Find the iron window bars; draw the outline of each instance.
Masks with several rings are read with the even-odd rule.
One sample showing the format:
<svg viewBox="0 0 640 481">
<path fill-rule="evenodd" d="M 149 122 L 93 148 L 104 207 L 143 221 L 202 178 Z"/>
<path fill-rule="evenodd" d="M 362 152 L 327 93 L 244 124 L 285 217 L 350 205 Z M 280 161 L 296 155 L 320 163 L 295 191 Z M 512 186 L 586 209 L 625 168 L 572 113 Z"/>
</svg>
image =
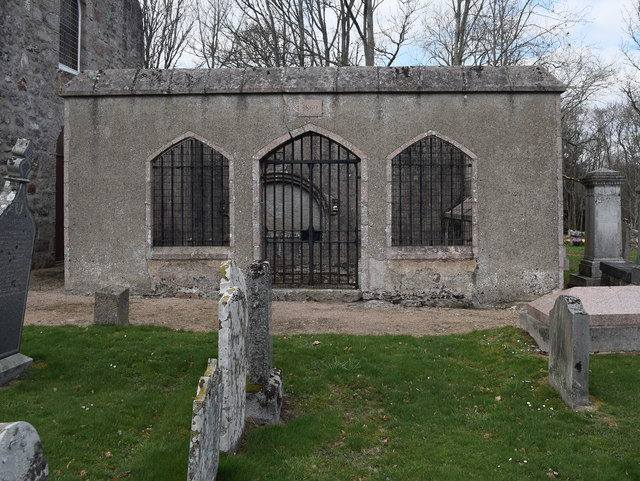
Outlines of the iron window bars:
<svg viewBox="0 0 640 481">
<path fill-rule="evenodd" d="M 453 246 L 472 245 L 471 217 L 471 158 L 458 148 L 434 135 L 430 135 L 416 142 L 392 159 L 392 246 Z"/>
<path fill-rule="evenodd" d="M 61 69 L 75 73 L 80 71 L 79 59 L 80 55 L 80 22 L 81 14 L 79 0 L 61 0 L 60 7 L 59 51 L 59 65 Z"/>
<path fill-rule="evenodd" d="M 225 157 L 210 147 L 196 139 L 188 138 L 170 148 L 157 157 L 152 163 L 152 190 L 153 246 L 229 246 L 229 162 Z"/>
</svg>

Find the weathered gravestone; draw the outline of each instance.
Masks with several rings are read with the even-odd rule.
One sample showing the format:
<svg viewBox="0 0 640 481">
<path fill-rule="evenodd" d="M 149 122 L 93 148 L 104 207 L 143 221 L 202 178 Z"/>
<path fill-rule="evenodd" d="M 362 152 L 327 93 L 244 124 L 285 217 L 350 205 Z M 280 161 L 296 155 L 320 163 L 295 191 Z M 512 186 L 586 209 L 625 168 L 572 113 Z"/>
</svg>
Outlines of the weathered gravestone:
<svg viewBox="0 0 640 481">
<path fill-rule="evenodd" d="M 222 386 L 221 373 L 217 366 L 217 359 L 209 359 L 207 370 L 199 382 L 196 397 L 193 403 L 192 421 L 188 470 L 188 481 L 216 481 L 219 460 L 220 440 L 220 427 L 222 396 Z"/>
<path fill-rule="evenodd" d="M 248 376 L 246 414 L 247 419 L 257 424 L 279 424 L 283 397 L 282 375 L 280 371 L 272 367 L 271 313 L 272 297 L 272 279 L 270 265 L 265 261 L 256 261 L 249 266 L 249 271 L 246 279 L 249 313 L 249 318 L 247 342 L 248 362 Z"/>
<path fill-rule="evenodd" d="M 7 163 L 6 183 L 0 197 L 0 330 L 0 386 L 17 376 L 29 366 L 33 360 L 19 353 L 27 296 L 35 232 L 35 223 L 27 204 L 26 191 L 31 164 L 32 149 L 29 140 L 19 138 L 11 152 L 13 156 Z"/>
<path fill-rule="evenodd" d="M 247 362 L 245 342 L 248 314 L 247 309 L 246 286 L 243 274 L 233 261 L 227 261 L 221 265 L 220 296 L 218 308 L 220 326 L 218 339 L 219 363 L 222 377 L 223 393 L 221 420 L 220 451 L 227 453 L 234 453 L 237 449 L 244 431 L 246 407 L 246 396 Z"/>
<path fill-rule="evenodd" d="M 572 296 L 561 295 L 557 299 L 551 312 L 550 319 L 549 384 L 557 390 L 568 407 L 572 409 L 589 406 L 589 357 L 591 346 L 591 342 L 589 330 L 589 316 L 585 311 L 579 298 Z"/>
<path fill-rule="evenodd" d="M 46 481 L 48 477 L 48 464 L 44 456 L 43 448 L 38 433 L 32 425 L 22 421 L 10 423 L 0 423 L 0 481 Z"/>
</svg>

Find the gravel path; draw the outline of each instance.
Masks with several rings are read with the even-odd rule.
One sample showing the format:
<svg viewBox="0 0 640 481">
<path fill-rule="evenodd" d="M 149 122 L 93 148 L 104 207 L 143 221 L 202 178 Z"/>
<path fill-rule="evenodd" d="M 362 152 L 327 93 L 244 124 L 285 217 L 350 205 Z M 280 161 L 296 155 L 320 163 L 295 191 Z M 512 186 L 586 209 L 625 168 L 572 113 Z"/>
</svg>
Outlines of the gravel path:
<svg viewBox="0 0 640 481">
<path fill-rule="evenodd" d="M 464 309 L 424 307 L 418 308 L 398 307 L 368 307 L 362 302 L 340 304 L 311 302 L 273 302 L 273 334 L 305 334 L 328 333 L 381 335 L 386 334 L 404 334 L 418 336 L 461 333 L 510 325 L 516 326 L 522 305 L 517 305 L 507 309 Z M 85 326 L 93 321 L 93 298 L 68 294 L 64 291 L 62 267 L 34 270 L 32 274 L 25 318 L 25 325 L 52 325 L 71 324 Z M 161 298 L 130 298 L 130 322 L 135 325 L 150 324 L 195 331 L 208 331 L 217 329 L 217 304 L 209 299 Z"/>
</svg>

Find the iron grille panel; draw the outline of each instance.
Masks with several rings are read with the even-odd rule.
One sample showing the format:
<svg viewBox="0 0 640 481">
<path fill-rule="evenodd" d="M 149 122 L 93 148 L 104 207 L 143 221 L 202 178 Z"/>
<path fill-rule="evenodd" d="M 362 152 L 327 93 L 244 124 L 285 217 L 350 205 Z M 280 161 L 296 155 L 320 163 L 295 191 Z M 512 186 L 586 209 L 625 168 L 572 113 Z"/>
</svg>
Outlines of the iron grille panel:
<svg viewBox="0 0 640 481">
<path fill-rule="evenodd" d="M 435 136 L 428 136 L 411 145 L 392 160 L 392 246 L 451 246 L 472 245 L 471 215 L 471 159 L 457 147 Z"/>
<path fill-rule="evenodd" d="M 155 159 L 152 164 L 153 246 L 229 246 L 229 167 L 228 159 L 210 147 L 195 139 L 189 138 L 170 148 Z"/>
<path fill-rule="evenodd" d="M 73 70 L 79 71 L 79 48 L 80 8 L 77 0 L 61 0 L 60 7 L 59 55 L 59 63 Z"/>
<path fill-rule="evenodd" d="M 358 283 L 358 266 L 360 246 L 360 183 L 359 158 L 346 148 L 326 137 L 315 133 L 306 133 L 282 145 L 263 158 L 261 165 L 262 196 L 263 256 L 270 262 L 274 276 L 274 285 L 285 287 L 354 288 Z"/>
</svg>

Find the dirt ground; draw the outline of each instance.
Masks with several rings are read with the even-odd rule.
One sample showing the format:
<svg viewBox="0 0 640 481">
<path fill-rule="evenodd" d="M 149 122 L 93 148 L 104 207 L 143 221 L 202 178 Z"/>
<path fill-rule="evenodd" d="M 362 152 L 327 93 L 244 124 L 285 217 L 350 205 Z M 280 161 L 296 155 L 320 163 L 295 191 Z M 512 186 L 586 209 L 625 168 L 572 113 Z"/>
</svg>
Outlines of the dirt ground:
<svg viewBox="0 0 640 481">
<path fill-rule="evenodd" d="M 274 334 L 309 334 L 330 333 L 353 334 L 404 334 L 419 336 L 461 333 L 510 325 L 517 325 L 519 312 L 524 305 L 515 305 L 505 309 L 465 309 L 425 307 L 413 308 L 395 306 L 385 307 L 367 307 L 364 302 L 344 303 L 294 302 L 278 302 L 273 302 L 272 327 Z M 55 325 L 70 324 L 84 326 L 89 325 L 93 318 L 93 298 L 66 294 L 64 289 L 63 270 L 61 266 L 48 269 L 36 270 L 32 272 L 25 319 L 25 325 Z M 130 323 L 134 325 L 150 324 L 195 331 L 208 331 L 217 329 L 217 303 L 210 299 L 158 298 L 132 298 L 130 300 Z"/>
</svg>

